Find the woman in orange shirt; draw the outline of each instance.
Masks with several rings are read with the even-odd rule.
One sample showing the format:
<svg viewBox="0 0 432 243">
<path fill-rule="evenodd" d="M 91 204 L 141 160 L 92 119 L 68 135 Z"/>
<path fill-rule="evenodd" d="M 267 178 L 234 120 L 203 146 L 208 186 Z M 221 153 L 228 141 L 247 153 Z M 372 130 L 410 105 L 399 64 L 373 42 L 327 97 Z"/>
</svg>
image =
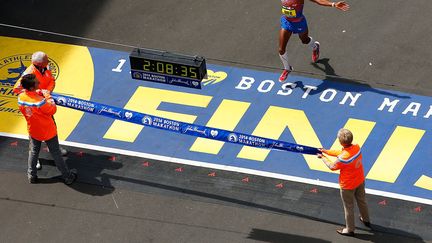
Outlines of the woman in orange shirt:
<svg viewBox="0 0 432 243">
<path fill-rule="evenodd" d="M 356 144 L 352 144 L 353 138 L 353 134 L 347 129 L 340 129 L 337 135 L 339 142 L 343 146 L 342 150 L 333 150 L 319 149 L 323 154 L 317 154 L 327 166 L 330 170 L 340 170 L 339 180 L 340 188 L 341 188 L 340 193 L 342 200 L 345 214 L 346 228 L 337 231 L 339 234 L 349 236 L 354 236 L 355 225 L 354 220 L 354 199 L 356 199 L 360 214 L 360 220 L 368 227 L 370 227 L 370 220 L 365 195 L 365 180 L 364 171 L 362 163 L 362 156 L 360 146 Z M 338 158 L 334 162 L 330 161 L 324 154 L 336 157 Z"/>
<path fill-rule="evenodd" d="M 45 141 L 54 160 L 57 167 L 62 174 L 65 184 L 70 185 L 76 180 L 77 175 L 75 169 L 69 170 L 65 162 L 62 157 L 57 136 L 57 128 L 53 118 L 53 116 L 56 112 L 56 106 L 49 92 L 36 92 L 39 88 L 39 81 L 33 73 L 22 76 L 21 83 L 23 90 L 19 95 L 18 98 L 19 109 L 26 119 L 30 143 L 29 149 L 30 147 L 28 162 L 28 178 L 30 183 L 37 183 L 37 171 L 36 166 L 41 146 L 42 141 Z"/>
</svg>

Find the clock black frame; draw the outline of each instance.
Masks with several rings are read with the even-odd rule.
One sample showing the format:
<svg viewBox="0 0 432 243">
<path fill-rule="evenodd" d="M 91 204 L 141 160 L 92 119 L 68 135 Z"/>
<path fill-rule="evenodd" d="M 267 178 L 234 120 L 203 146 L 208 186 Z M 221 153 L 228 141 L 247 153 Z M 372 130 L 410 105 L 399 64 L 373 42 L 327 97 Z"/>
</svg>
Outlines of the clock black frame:
<svg viewBox="0 0 432 243">
<path fill-rule="evenodd" d="M 130 59 L 131 73 L 132 78 L 141 80 L 168 84 L 187 87 L 200 89 L 202 79 L 204 79 L 207 73 L 206 65 L 206 61 L 204 57 L 196 56 L 190 56 L 162 51 L 157 50 L 141 49 L 136 48 L 131 53 L 129 57 Z"/>
</svg>

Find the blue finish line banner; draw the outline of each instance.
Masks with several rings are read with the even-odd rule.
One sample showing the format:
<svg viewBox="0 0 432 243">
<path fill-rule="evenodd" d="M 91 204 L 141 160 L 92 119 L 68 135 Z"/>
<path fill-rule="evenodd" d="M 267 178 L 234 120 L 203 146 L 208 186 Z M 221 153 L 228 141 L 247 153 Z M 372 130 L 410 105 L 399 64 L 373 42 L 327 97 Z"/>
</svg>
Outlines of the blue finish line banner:
<svg viewBox="0 0 432 243">
<path fill-rule="evenodd" d="M 316 148 L 261 137 L 214 128 L 187 123 L 154 116 L 94 102 L 52 93 L 52 96 L 56 104 L 62 106 L 90 113 L 137 124 L 188 135 L 238 144 L 254 147 L 280 150 L 306 154 L 316 154 L 321 152 Z"/>
</svg>

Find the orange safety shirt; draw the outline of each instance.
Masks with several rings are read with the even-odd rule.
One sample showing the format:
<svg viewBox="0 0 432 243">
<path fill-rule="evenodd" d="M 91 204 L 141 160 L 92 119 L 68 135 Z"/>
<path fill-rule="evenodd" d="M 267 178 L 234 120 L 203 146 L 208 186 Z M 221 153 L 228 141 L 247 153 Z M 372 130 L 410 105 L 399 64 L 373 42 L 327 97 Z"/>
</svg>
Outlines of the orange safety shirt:
<svg viewBox="0 0 432 243">
<path fill-rule="evenodd" d="M 331 156 L 337 156 L 337 160 L 331 168 L 331 170 L 340 170 L 339 181 L 340 187 L 343 189 L 351 190 L 356 188 L 363 183 L 365 179 L 363 166 L 362 163 L 362 156 L 360 146 L 355 144 L 348 147 L 344 147 L 341 151 L 337 150 L 324 150 L 323 152 Z"/>
<path fill-rule="evenodd" d="M 52 74 L 50 70 L 45 70 L 43 74 L 32 64 L 23 72 L 23 73 L 21 77 L 25 75 L 28 74 L 34 74 L 38 80 L 39 82 L 39 89 L 45 89 L 50 91 L 51 92 L 54 90 L 55 86 L 55 79 Z M 13 90 L 13 92 L 17 94 L 21 93 L 23 89 L 21 85 L 21 78 L 15 83 Z"/>
<path fill-rule="evenodd" d="M 49 140 L 57 135 L 57 129 L 56 125 L 52 116 L 56 113 L 56 106 L 52 98 L 47 94 L 45 98 L 34 91 L 28 91 L 24 90 L 24 92 L 20 93 L 18 97 L 18 102 L 20 111 L 24 116 L 27 122 L 27 126 L 29 135 L 33 138 L 40 141 L 45 141 Z"/>
</svg>

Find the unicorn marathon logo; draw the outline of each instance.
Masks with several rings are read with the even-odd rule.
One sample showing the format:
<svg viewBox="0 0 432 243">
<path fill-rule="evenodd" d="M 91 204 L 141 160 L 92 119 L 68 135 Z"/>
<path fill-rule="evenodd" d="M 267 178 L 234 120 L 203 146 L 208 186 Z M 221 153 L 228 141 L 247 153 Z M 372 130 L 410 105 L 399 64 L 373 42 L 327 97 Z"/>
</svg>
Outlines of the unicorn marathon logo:
<svg viewBox="0 0 432 243">
<path fill-rule="evenodd" d="M 21 75 L 31 63 L 31 58 L 32 54 L 20 54 L 11 56 L 0 59 L 0 86 L 6 86 L 13 87 Z M 59 68 L 57 63 L 53 60 L 49 58 L 49 69 L 52 73 L 56 79 L 59 73 Z"/>
<path fill-rule="evenodd" d="M 16 99 L 17 95 L 13 93 L 13 87 L 18 80 L 22 74 L 31 63 L 31 53 L 27 53 L 25 54 L 19 54 L 11 56 L 5 57 L 0 57 L 0 112 L 19 113 Z M 59 72 L 59 67 L 57 63 L 53 60 L 49 58 L 49 68 L 55 78 L 57 79 Z"/>
</svg>

